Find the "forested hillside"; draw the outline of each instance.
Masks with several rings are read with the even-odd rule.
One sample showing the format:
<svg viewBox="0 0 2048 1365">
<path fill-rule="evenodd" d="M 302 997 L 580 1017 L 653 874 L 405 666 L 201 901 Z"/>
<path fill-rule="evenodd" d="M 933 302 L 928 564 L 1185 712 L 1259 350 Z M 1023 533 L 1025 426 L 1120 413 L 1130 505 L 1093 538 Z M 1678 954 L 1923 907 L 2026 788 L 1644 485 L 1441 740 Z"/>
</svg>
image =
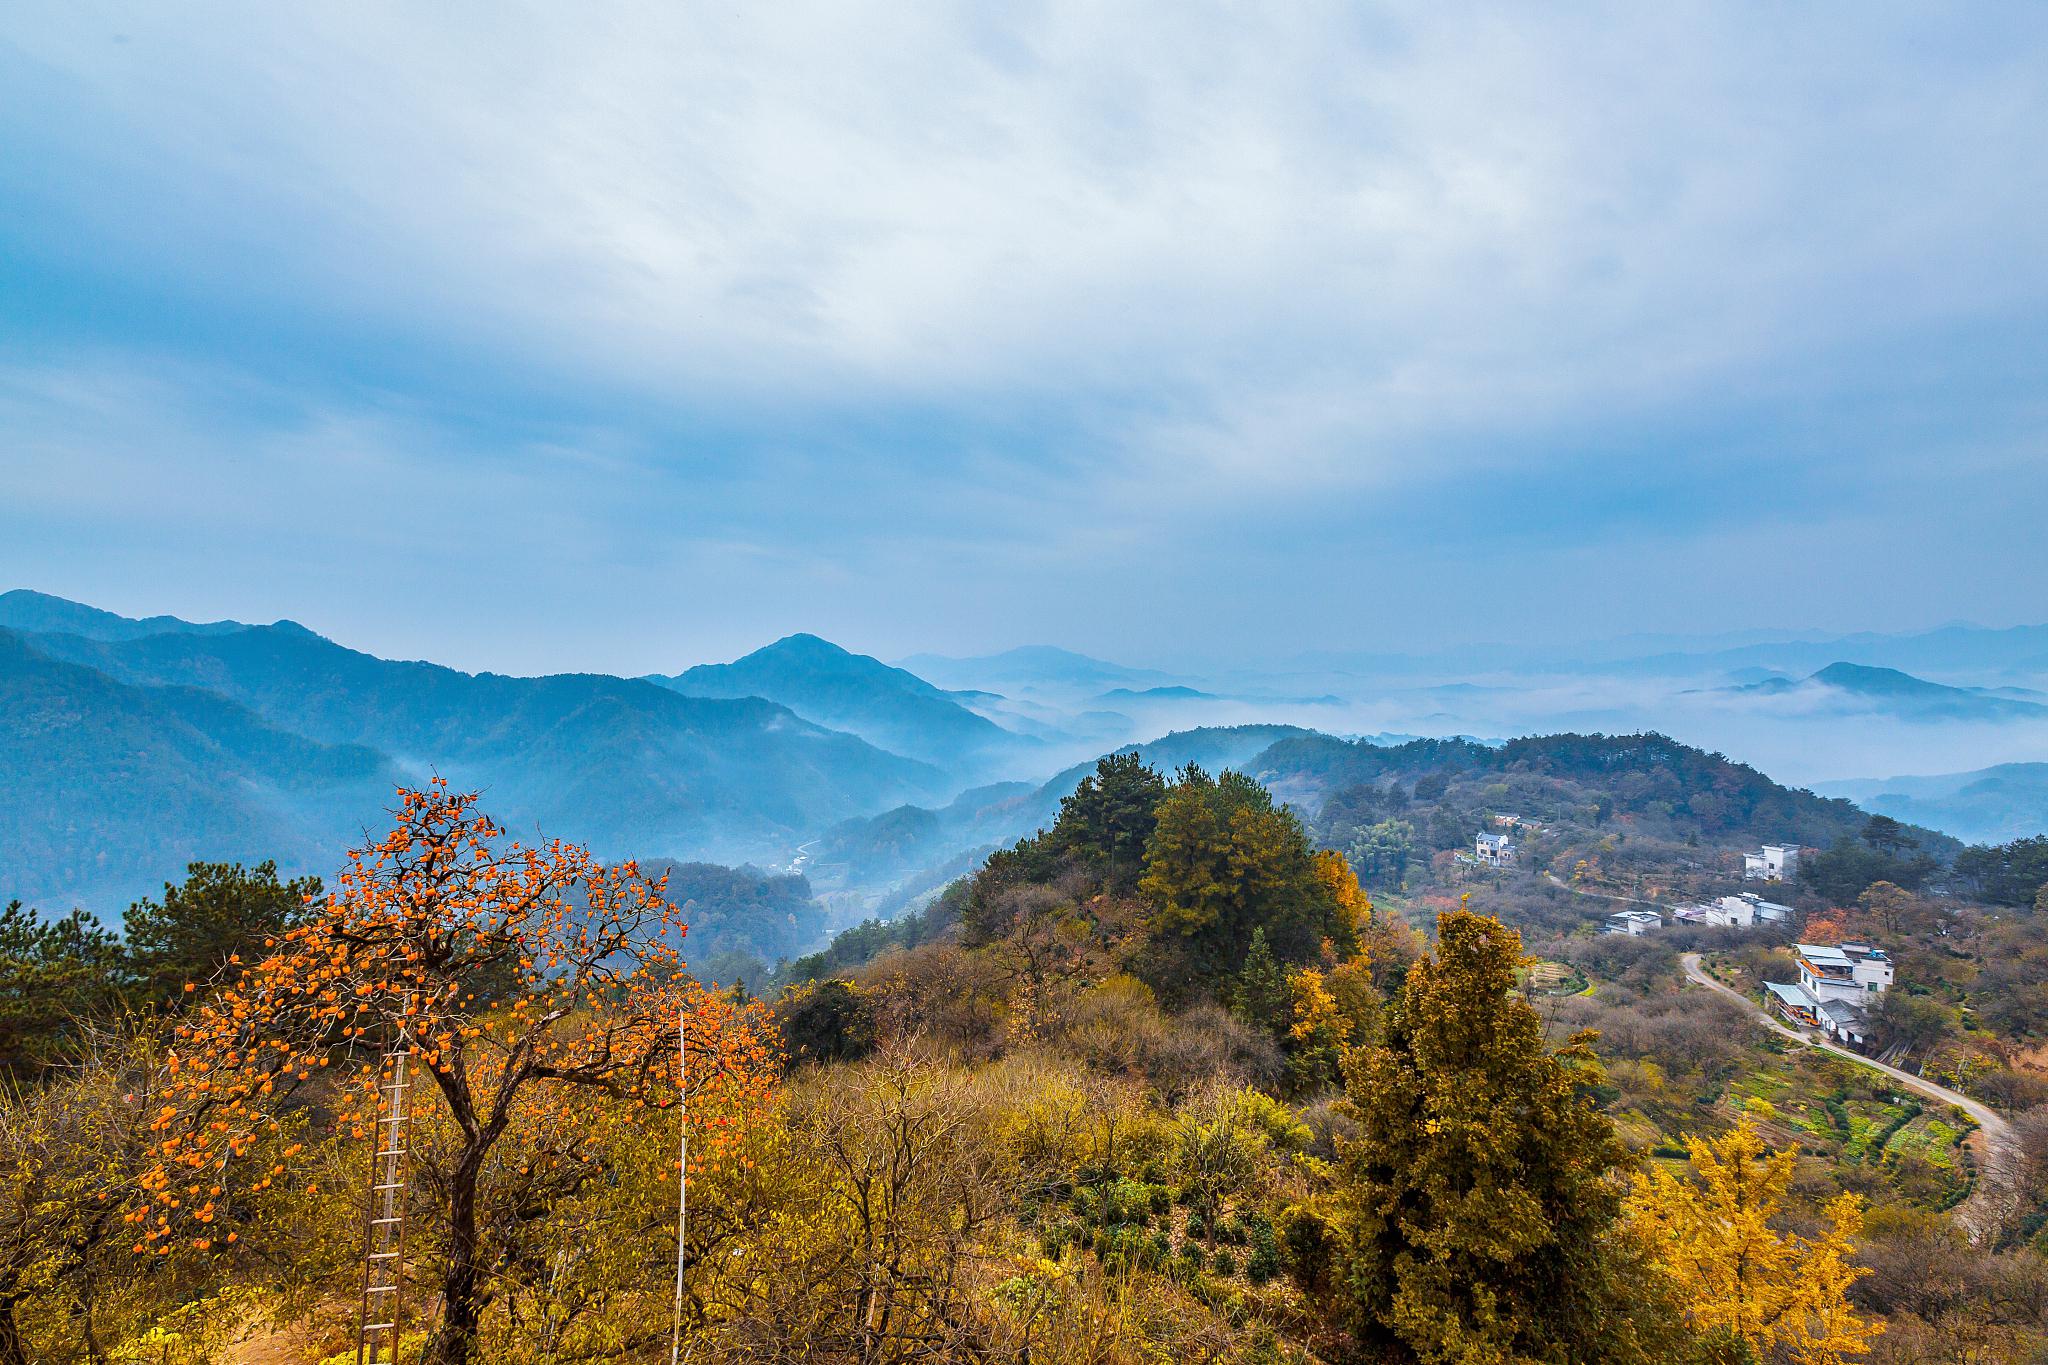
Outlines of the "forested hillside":
<svg viewBox="0 0 2048 1365">
<path fill-rule="evenodd" d="M 575 847 L 512 847 L 473 798 L 438 786 L 405 796 L 391 831 L 362 848 L 330 891 L 207 866 L 130 914 L 126 941 L 16 909 L 0 917 L 0 1032 L 18 1086 L 0 1096 L 0 1130 L 33 1159 L 2 1169 L 0 1332 L 21 1360 L 83 1362 L 91 1349 L 188 1361 L 348 1355 L 360 1296 L 378 1052 L 404 1029 L 421 1067 L 405 1196 L 408 1348 L 433 1363 L 586 1361 L 1014 1362 L 1535 1362 L 1928 1361 L 1966 1340 L 1984 1361 L 2027 1361 L 2048 1347 L 2048 1264 L 2034 1246 L 2048 1212 L 2048 1081 L 1996 1042 L 2037 1026 L 1984 1009 L 1994 960 L 2000 995 L 2048 997 L 2048 962 L 2013 964 L 1984 906 L 1873 882 L 1845 906 L 1800 884 L 1801 932 L 1884 934 L 1898 954 L 1902 1007 L 1880 1017 L 1901 1058 L 1993 1099 L 2012 1116 L 2024 1162 L 1986 1168 L 1964 1115 L 1842 1061 L 1772 1040 L 1724 998 L 1681 983 L 1678 952 L 1704 952 L 1731 981 L 1777 970 L 1785 929 L 1599 936 L 1609 903 L 1544 865 L 1466 871 L 1465 895 L 1369 894 L 1347 859 L 1250 776 L 1113 755 L 1084 775 L 1040 832 L 1001 850 L 910 919 L 850 931 L 761 998 L 679 976 L 676 954 L 802 918 L 804 881 L 701 866 L 603 865 Z M 1534 782 L 1618 781 L 1649 766 L 1741 777 L 1641 740 L 1542 745 L 1510 773 Z M 1350 795 L 1458 811 L 1460 784 L 1503 771 L 1465 749 L 1411 750 Z M 1974 852 L 1947 875 L 2001 896 L 2048 864 L 2022 846 Z M 678 1121 L 691 1135 L 680 1319 L 674 1312 Z M 1607 823 L 1662 813 L 1656 786 L 1625 783 Z M 1899 862 L 1910 832 L 1867 821 L 1856 840 Z M 688 1050 L 688 1118 L 677 1104 L 677 1025 Z"/>
<path fill-rule="evenodd" d="M 194 687 L 135 687 L 81 666 L 49 658 L 22 636 L 0 629 L 0 877 L 0 896 L 112 909 L 194 859 L 276 859 L 296 871 L 328 870 L 334 849 L 348 847 L 381 812 L 403 773 L 381 753 L 359 745 L 322 743 L 274 727 L 230 700 Z"/>
<path fill-rule="evenodd" d="M 687 697 L 649 682 L 594 675 L 516 678 L 378 658 L 340 646 L 296 625 L 191 627 L 166 617 L 143 623 L 19 593 L 8 598 L 9 619 L 91 630 L 86 634 L 9 632 L 0 659 L 0 682 L 17 722 L 2 741 L 16 747 L 18 780 L 0 790 L 0 820 L 24 831 L 0 849 L 0 891 L 112 909 L 194 857 L 275 856 L 296 867 L 328 871 L 360 830 L 379 821 L 399 778 L 439 772 L 489 789 L 506 822 L 528 834 L 572 829 L 607 856 L 656 853 L 735 861 L 786 859 L 796 845 L 839 820 L 950 790 L 939 770 L 805 720 L 770 700 Z"/>
</svg>

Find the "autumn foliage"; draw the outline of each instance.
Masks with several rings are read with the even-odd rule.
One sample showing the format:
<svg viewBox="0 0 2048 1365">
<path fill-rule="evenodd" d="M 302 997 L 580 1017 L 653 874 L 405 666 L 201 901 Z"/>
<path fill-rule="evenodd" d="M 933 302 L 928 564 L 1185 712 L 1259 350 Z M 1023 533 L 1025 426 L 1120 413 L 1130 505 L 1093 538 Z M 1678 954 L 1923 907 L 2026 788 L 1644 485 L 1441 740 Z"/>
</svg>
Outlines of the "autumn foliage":
<svg viewBox="0 0 2048 1365">
<path fill-rule="evenodd" d="M 444 1318 L 433 1358 L 467 1360 L 476 1335 L 491 1179 L 509 1177 L 487 1159 L 510 1132 L 568 1135 L 570 1150 L 551 1150 L 557 1168 L 580 1170 L 573 1134 L 592 1130 L 587 1107 L 598 1102 L 648 1114 L 673 1104 L 678 1093 L 678 1026 L 687 1037 L 693 1120 L 711 1149 L 734 1142 L 737 1117 L 766 1103 L 776 1067 L 764 1010 L 712 996 L 688 977 L 678 951 L 684 928 L 656 882 L 631 863 L 601 866 L 586 850 L 557 842 L 533 849 L 507 840 L 469 794 L 451 792 L 438 778 L 426 791 L 402 791 L 391 832 L 351 856 L 334 892 L 223 989 L 205 1001 L 177 1031 L 172 1083 L 152 1123 L 159 1137 L 137 1208 L 138 1250 L 164 1254 L 175 1239 L 203 1250 L 236 1238 L 220 1231 L 227 1201 L 289 1177 L 294 1146 L 272 1151 L 289 1100 L 308 1086 L 357 1136 L 368 1138 L 382 1053 L 402 1039 L 425 1077 L 414 1093 L 425 1127 L 423 1188 L 434 1192 L 445 1231 L 441 1285 Z M 508 1173 L 530 1181 L 534 1159 Z"/>
<path fill-rule="evenodd" d="M 1863 1357 L 1883 1327 L 1855 1312 L 1848 1299 L 1849 1286 L 1868 1272 L 1851 1263 L 1862 1222 L 1861 1201 L 1854 1193 L 1839 1194 L 1824 1207 L 1825 1227 L 1814 1237 L 1801 1237 L 1779 1229 L 1797 1153 L 1768 1148 L 1752 1122 L 1746 1119 L 1718 1140 L 1689 1139 L 1693 1179 L 1687 1180 L 1658 1167 L 1636 1176 L 1626 1213 L 1683 1305 L 1689 1328 L 1703 1340 L 1733 1340 L 1768 1359 L 1788 1358 L 1798 1365 L 1838 1365 Z"/>
</svg>

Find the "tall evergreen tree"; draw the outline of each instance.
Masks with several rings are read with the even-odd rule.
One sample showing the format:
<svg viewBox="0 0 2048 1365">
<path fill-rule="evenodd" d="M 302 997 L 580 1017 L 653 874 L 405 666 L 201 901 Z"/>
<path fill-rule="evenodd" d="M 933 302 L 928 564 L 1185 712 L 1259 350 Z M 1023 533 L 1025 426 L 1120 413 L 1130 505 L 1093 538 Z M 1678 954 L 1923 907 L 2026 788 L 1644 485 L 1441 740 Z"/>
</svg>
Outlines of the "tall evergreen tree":
<svg viewBox="0 0 2048 1365">
<path fill-rule="evenodd" d="M 82 909 L 49 919 L 16 901 L 0 909 L 0 1076 L 35 1074 L 60 1058 L 73 1037 L 78 1023 L 116 1007 L 115 988 L 121 953 L 117 939 Z"/>
<path fill-rule="evenodd" d="M 146 898 L 132 905 L 124 916 L 124 935 L 132 984 L 139 1004 L 174 1007 L 182 1005 L 187 983 L 226 982 L 239 975 L 239 966 L 265 956 L 268 944 L 305 918 L 308 899 L 320 896 L 323 886 L 317 877 L 280 881 L 275 863 L 267 860 L 250 869 L 237 864 L 195 862 L 189 865 L 185 882 L 165 885 L 161 902 Z"/>
<path fill-rule="evenodd" d="M 1437 950 L 1411 968 L 1377 1045 L 1355 1049 L 1345 1063 L 1349 1106 L 1361 1130 L 1342 1150 L 1338 1222 L 1342 1295 L 1361 1340 L 1384 1359 L 1444 1365 L 1507 1365 L 1511 1362 L 1627 1362 L 1669 1358 L 1668 1325 L 1629 1239 L 1616 1235 L 1625 1149 L 1586 1091 L 1600 1076 L 1585 1033 L 1553 1052 L 1534 1008 L 1513 993 L 1521 939 L 1495 919 L 1460 910 L 1439 917 Z"/>
<path fill-rule="evenodd" d="M 1292 995 L 1285 972 L 1272 954 L 1262 928 L 1255 928 L 1242 970 L 1238 973 L 1233 1002 L 1236 1014 L 1247 1023 L 1279 1036 L 1285 1033 L 1291 1018 Z"/>
<path fill-rule="evenodd" d="M 1074 792 L 1064 798 L 1051 838 L 1056 849 L 1069 855 L 1100 878 L 1109 890 L 1127 892 L 1134 889 L 1143 868 L 1144 852 L 1157 824 L 1156 808 L 1167 790 L 1165 780 L 1136 753 L 1112 754 L 1099 760 L 1095 773 L 1083 778 Z"/>
</svg>

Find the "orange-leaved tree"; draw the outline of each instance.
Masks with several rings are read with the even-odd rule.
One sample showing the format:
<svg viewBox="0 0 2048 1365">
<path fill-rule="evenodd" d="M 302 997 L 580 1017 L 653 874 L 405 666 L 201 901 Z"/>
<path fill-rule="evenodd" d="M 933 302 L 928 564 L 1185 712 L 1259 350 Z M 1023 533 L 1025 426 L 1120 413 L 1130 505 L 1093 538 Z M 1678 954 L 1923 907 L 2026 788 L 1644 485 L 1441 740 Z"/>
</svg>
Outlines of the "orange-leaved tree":
<svg viewBox="0 0 2048 1365">
<path fill-rule="evenodd" d="M 366 1138 L 376 1105 L 380 1053 L 402 1038 L 424 1076 L 413 1092 L 416 1110 L 437 1102 L 419 1188 L 432 1199 L 439 1267 L 440 1317 L 426 1359 L 440 1365 L 471 1360 L 492 1294 L 478 1200 L 504 1164 L 493 1153 L 513 1129 L 571 1135 L 593 1100 L 639 1113 L 672 1105 L 678 1093 L 678 1026 L 688 1039 L 689 1098 L 718 1125 L 767 1103 L 777 1067 L 766 1011 L 714 996 L 688 978 L 676 947 L 684 930 L 660 883 L 642 876 L 635 864 L 601 865 L 586 850 L 556 842 L 537 848 L 507 841 L 470 794 L 451 792 L 438 777 L 425 791 L 403 790 L 390 834 L 350 856 L 337 888 L 177 1029 L 177 1079 L 155 1122 L 162 1137 L 137 1218 L 152 1249 L 183 1238 L 202 1248 L 235 1238 L 217 1231 L 241 1191 L 287 1177 L 285 1160 L 245 1170 L 297 1087 L 325 1082 L 321 1096 Z"/>
</svg>

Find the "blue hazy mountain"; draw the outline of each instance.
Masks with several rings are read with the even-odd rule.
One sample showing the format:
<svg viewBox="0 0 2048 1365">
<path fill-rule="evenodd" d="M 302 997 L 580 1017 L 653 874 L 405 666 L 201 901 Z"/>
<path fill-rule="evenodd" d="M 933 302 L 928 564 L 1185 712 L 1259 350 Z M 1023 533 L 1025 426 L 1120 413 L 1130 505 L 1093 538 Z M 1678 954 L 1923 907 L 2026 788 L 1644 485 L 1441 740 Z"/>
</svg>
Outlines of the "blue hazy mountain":
<svg viewBox="0 0 2048 1365">
<path fill-rule="evenodd" d="M 1896 669 L 1836 661 L 1800 680 L 1779 676 L 1720 690 L 1733 695 L 1790 696 L 1843 711 L 1879 712 L 1907 721 L 2003 721 L 2048 718 L 2048 706 L 2026 699 L 2023 690 L 1952 686 L 1920 678 Z"/>
<path fill-rule="evenodd" d="M 185 688 L 207 693 L 279 732 L 322 746 L 363 746 L 415 780 L 435 770 L 459 785 L 484 788 L 489 809 L 517 835 L 544 833 L 587 843 L 601 856 L 656 854 L 725 861 L 783 858 L 794 844 L 837 821 L 904 802 L 942 797 L 953 784 L 937 769 L 811 722 L 770 700 L 691 697 L 642 681 L 590 674 L 527 678 L 465 673 L 429 663 L 388 661 L 344 647 L 290 623 L 204 632 L 167 628 L 140 635 L 99 624 L 101 634 L 131 637 L 93 640 L 74 634 L 21 634 L 33 655 L 79 666 L 130 689 Z M 190 829 L 198 847 L 226 836 L 232 824 L 194 820 Z M 356 827 L 377 823 L 389 792 L 358 814 Z M 209 781 L 201 752 L 194 751 L 192 781 Z M 92 722 L 96 693 L 79 700 L 80 715 Z M 225 762 L 218 781 L 232 782 L 240 770 Z"/>
<path fill-rule="evenodd" d="M 1850 799 L 1862 807 L 1910 823 L 1926 826 L 1974 843 L 1999 843 L 2048 833 L 2048 762 L 2017 762 L 1962 773 L 1849 780 L 1819 784 L 1820 793 Z"/>
<path fill-rule="evenodd" d="M 106 913 L 178 877 L 189 860 L 277 860 L 288 873 L 333 873 L 335 851 L 354 842 L 390 801 L 401 771 L 382 754 L 365 746 L 325 744 L 276 728 L 241 706 L 200 688 L 132 686 L 87 667 L 48 657 L 20 634 L 0 629 L 0 868 L 0 902 L 16 897 L 57 907 L 84 905 Z"/>
<path fill-rule="evenodd" d="M 1957 623 L 1922 631 L 1897 633 L 1756 630 L 1706 635 L 1633 635 L 1584 642 L 1532 644 L 1474 643 L 1408 652 L 1312 651 L 1273 661 L 1286 673 L 1389 679 L 1420 675 L 1440 678 L 1480 674 L 1586 674 L 1699 678 L 1730 675 L 1744 670 L 1802 676 L 1837 662 L 1944 675 L 2037 674 L 2048 671 L 2048 624 L 1997 628 Z"/>
<path fill-rule="evenodd" d="M 1976 676 L 2003 672 L 2036 673 L 2048 668 L 2048 624 L 1995 628 L 1959 623 L 1919 632 L 1888 634 L 1870 632 L 1754 643 L 1719 649 L 1668 650 L 1609 660 L 1615 671 L 1681 674 L 1761 668 L 1783 673 L 1806 673 L 1843 663 L 1887 670 Z"/>
<path fill-rule="evenodd" d="M 810 721 L 860 736 L 881 748 L 957 772 L 977 773 L 1038 751 L 1038 741 L 1012 732 L 970 708 L 971 696 L 955 698 L 914 673 L 853 652 L 813 635 L 795 633 L 728 664 L 705 664 L 672 676 L 654 675 L 648 680 L 689 697 L 733 699 L 757 697 L 778 703 Z"/>
<path fill-rule="evenodd" d="M 124 641 L 162 633 L 223 634 L 249 628 L 245 623 L 230 621 L 195 623 L 168 616 L 134 619 L 52 595 L 22 588 L 0 593 L 0 627 L 28 633 L 70 634 L 97 641 Z"/>
</svg>

